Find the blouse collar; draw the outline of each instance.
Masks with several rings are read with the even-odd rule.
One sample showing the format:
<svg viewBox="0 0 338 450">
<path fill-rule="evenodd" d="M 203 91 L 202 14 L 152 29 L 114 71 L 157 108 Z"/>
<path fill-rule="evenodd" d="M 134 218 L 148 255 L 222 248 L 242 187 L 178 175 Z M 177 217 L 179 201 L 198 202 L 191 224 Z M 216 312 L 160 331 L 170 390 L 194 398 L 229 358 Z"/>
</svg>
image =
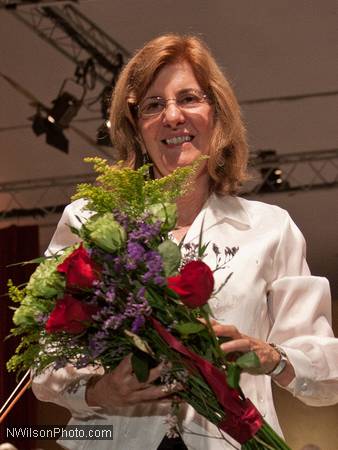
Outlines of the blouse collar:
<svg viewBox="0 0 338 450">
<path fill-rule="evenodd" d="M 201 231 L 203 232 L 222 222 L 227 222 L 231 224 L 236 228 L 243 229 L 247 229 L 251 228 L 251 220 L 244 201 L 238 197 L 228 196 L 220 196 L 213 193 L 210 196 L 199 213 L 188 231 L 184 241 L 187 242 L 194 240 L 199 236 Z"/>
</svg>

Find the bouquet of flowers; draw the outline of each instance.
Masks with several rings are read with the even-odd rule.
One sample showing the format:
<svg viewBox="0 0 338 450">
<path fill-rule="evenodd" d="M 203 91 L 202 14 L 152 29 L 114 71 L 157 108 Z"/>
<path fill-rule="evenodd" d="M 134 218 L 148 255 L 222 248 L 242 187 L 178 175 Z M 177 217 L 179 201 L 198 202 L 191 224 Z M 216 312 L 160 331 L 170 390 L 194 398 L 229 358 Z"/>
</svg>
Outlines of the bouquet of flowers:
<svg viewBox="0 0 338 450">
<path fill-rule="evenodd" d="M 89 219 L 71 231 L 80 237 L 81 242 L 42 260 L 25 287 L 19 288 L 9 282 L 9 294 L 13 301 L 21 303 L 14 313 L 15 328 L 11 330 L 13 335 L 23 335 L 15 354 L 8 363 L 8 370 L 32 368 L 37 373 L 52 365 L 56 369 L 70 363 L 79 368 L 92 364 L 103 366 L 106 372 L 112 370 L 130 353 L 134 372 L 140 381 L 146 381 L 151 368 L 163 361 L 167 362 L 161 381 L 168 387 L 168 393 L 178 382 L 185 388 L 175 394 L 194 407 L 196 411 L 231 436 L 242 445 L 242 449 L 266 449 L 285 450 L 290 449 L 264 420 L 251 402 L 242 395 L 239 383 L 241 369 L 259 365 L 257 356 L 251 352 L 229 360 L 220 347 L 210 322 L 211 313 L 207 301 L 216 294 L 213 273 L 223 267 L 237 253 L 237 248 L 225 248 L 222 252 L 214 245 L 211 250 L 215 253 L 215 269 L 211 268 L 202 261 L 208 245 L 202 243 L 202 229 L 198 244 L 177 245 L 169 236 L 176 223 L 176 199 L 188 189 L 189 182 L 200 161 L 191 167 L 178 169 L 168 176 L 157 180 L 148 179 L 149 164 L 135 171 L 122 165 L 110 166 L 101 158 L 90 158 L 98 175 L 96 185 L 80 184 L 75 197 L 85 199 L 85 208 L 91 212 Z M 177 421 L 173 420 L 169 432 L 171 436 L 179 431 Z M 179 403 L 174 397 L 171 414 L 177 414 Z"/>
</svg>

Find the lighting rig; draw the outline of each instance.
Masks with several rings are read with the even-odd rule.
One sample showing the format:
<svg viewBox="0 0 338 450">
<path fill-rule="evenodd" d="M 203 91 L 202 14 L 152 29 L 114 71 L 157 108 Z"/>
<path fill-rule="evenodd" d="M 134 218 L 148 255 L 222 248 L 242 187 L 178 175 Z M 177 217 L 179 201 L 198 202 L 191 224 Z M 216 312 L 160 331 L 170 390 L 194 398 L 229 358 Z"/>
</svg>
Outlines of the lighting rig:
<svg viewBox="0 0 338 450">
<path fill-rule="evenodd" d="M 64 152 L 68 152 L 69 142 L 64 133 L 82 106 L 93 112 L 91 108 L 96 103 L 100 103 L 103 123 L 98 129 L 95 143 L 100 146 L 111 146 L 109 134 L 109 108 L 111 92 L 124 63 L 130 56 L 129 52 L 114 40 L 87 17 L 72 5 L 61 1 L 39 0 L 34 1 L 0 0 L 0 8 L 4 8 L 21 22 L 65 56 L 76 64 L 75 77 L 75 82 L 85 87 L 87 91 L 94 91 L 98 82 L 103 85 L 103 89 L 93 100 L 85 98 L 85 94 L 77 96 L 62 87 L 51 108 L 44 109 L 38 104 L 36 113 L 33 118 L 33 130 L 36 135 L 46 134 L 46 142 Z"/>
<path fill-rule="evenodd" d="M 74 95 L 65 90 L 66 84 L 73 81 L 72 79 L 65 79 L 57 96 L 52 102 L 53 106 L 51 108 L 44 111 L 38 105 L 36 114 L 32 118 L 33 122 L 32 127 L 34 133 L 38 136 L 42 134 L 46 134 L 46 142 L 47 144 L 56 148 L 63 152 L 68 153 L 69 149 L 69 142 L 63 131 L 68 128 L 72 120 L 77 114 L 83 102 L 86 91 L 85 87 L 80 98 L 75 97 Z"/>
</svg>

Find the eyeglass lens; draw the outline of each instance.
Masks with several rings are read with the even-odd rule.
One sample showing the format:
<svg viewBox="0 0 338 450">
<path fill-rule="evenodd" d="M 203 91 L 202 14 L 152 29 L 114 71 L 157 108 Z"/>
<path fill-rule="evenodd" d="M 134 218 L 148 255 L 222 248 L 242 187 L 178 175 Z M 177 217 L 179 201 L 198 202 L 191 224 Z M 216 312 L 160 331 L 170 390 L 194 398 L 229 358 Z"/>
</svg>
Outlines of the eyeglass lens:
<svg viewBox="0 0 338 450">
<path fill-rule="evenodd" d="M 199 106 L 200 103 L 205 101 L 207 97 L 203 92 L 195 90 L 189 90 L 178 94 L 175 99 L 165 99 L 161 97 L 151 97 L 147 98 L 140 103 L 139 107 L 139 111 L 140 115 L 145 117 L 157 115 L 162 113 L 166 108 L 169 101 L 173 101 L 179 109 L 188 109 L 193 108 Z"/>
</svg>

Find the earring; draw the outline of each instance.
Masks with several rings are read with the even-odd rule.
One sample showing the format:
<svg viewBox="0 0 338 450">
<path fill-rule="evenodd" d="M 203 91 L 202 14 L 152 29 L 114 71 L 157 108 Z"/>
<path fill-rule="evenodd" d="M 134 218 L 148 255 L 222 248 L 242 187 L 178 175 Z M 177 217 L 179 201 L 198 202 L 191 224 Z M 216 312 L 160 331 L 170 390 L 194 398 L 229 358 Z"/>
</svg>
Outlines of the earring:
<svg viewBox="0 0 338 450">
<path fill-rule="evenodd" d="M 142 163 L 143 165 L 147 164 L 151 162 L 149 157 L 147 153 L 145 152 L 146 153 L 142 153 Z"/>
</svg>

